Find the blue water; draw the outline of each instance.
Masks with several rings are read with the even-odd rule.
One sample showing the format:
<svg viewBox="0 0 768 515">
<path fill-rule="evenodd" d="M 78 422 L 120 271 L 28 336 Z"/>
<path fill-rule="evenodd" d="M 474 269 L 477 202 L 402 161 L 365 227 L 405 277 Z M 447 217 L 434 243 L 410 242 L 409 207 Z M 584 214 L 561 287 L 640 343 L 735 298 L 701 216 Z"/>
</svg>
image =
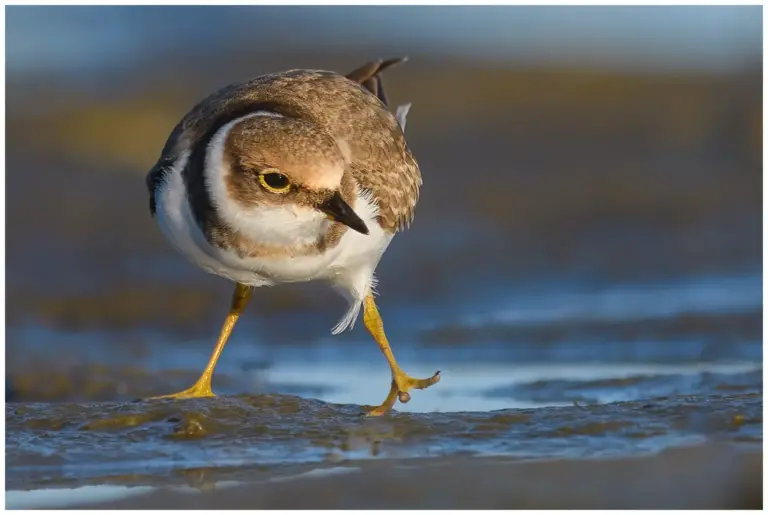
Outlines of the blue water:
<svg viewBox="0 0 768 515">
<path fill-rule="evenodd" d="M 669 377 L 669 392 L 681 389 L 675 380 L 681 376 L 716 373 L 733 374 L 753 372 L 762 368 L 762 343 L 758 329 L 762 298 L 760 275 L 747 273 L 740 275 L 690 277 L 686 279 L 655 284 L 621 285 L 587 291 L 576 288 L 540 288 L 533 294 L 517 291 L 488 293 L 488 299 L 467 300 L 463 307 L 425 306 L 423 310 L 393 306 L 384 310 L 390 339 L 399 362 L 411 375 L 427 377 L 440 368 L 444 379 L 438 387 L 419 393 L 418 399 L 403 408 L 407 411 L 482 410 L 553 405 L 562 405 L 562 401 L 550 403 L 523 397 L 504 398 L 484 395 L 497 388 L 531 382 L 564 380 L 587 381 L 658 375 Z M 267 391 L 311 396 L 329 402 L 360 404 L 378 402 L 390 374 L 380 351 L 362 326 L 337 338 L 320 329 L 315 342 L 290 344 L 291 325 L 270 320 L 272 330 L 280 330 L 282 344 L 272 343 L 270 333 L 259 329 L 260 319 L 245 311 L 219 362 L 216 373 L 231 379 L 221 393 L 251 393 Z M 9 329 L 7 335 L 19 355 L 46 356 L 54 342 L 63 365 L 71 355 L 72 366 L 88 363 L 136 366 L 159 376 L 166 370 L 200 371 L 210 354 L 216 327 L 193 339 L 139 329 L 132 331 L 67 332 L 35 326 Z M 715 333 L 710 325 L 699 331 L 695 325 L 669 334 L 649 323 L 668 324 L 682 317 L 722 317 L 723 321 L 746 315 L 756 329 L 743 334 Z M 440 330 L 465 331 L 470 342 L 458 345 L 442 339 Z M 624 390 L 611 393 L 610 388 L 601 401 L 630 400 Z M 561 325 L 559 337 L 540 336 Z M 129 383 L 121 386 L 125 398 L 131 398 Z M 305 318 L 301 313 L 291 313 L 285 319 Z M 634 389 L 641 396 L 642 387 Z"/>
<path fill-rule="evenodd" d="M 701 315 L 723 313 L 734 313 L 762 308 L 762 277 L 756 272 L 736 275 L 685 278 L 661 283 L 620 284 L 598 291 L 577 292 L 563 291 L 556 293 L 551 291 L 556 285 L 549 286 L 551 290 L 536 295 L 507 295 L 507 299 L 494 301 L 488 300 L 484 312 L 463 317 L 459 323 L 472 327 L 500 323 L 520 325 L 541 325 L 573 320 L 594 322 L 605 321 L 640 322 L 691 314 Z"/>
</svg>

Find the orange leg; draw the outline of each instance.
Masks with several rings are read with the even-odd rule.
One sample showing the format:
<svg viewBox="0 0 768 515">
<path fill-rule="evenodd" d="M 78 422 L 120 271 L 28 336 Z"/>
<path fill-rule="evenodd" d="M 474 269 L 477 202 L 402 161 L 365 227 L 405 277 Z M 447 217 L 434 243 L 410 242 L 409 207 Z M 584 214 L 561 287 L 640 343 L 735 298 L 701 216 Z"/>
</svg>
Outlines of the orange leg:
<svg viewBox="0 0 768 515">
<path fill-rule="evenodd" d="M 152 397 L 149 399 L 183 399 L 203 397 L 211 397 L 215 396 L 211 388 L 211 385 L 214 369 L 224 347 L 239 317 L 253 292 L 253 288 L 237 283 L 233 296 L 230 311 L 222 327 L 220 335 L 213 352 L 206 367 L 198 381 L 190 388 L 174 394 Z"/>
<path fill-rule="evenodd" d="M 369 415 L 376 416 L 381 415 L 391 410 L 398 398 L 404 404 L 410 400 L 409 389 L 425 389 L 440 381 L 440 371 L 436 372 L 433 376 L 427 379 L 414 379 L 401 370 L 396 361 L 384 331 L 383 324 L 372 294 L 368 294 L 364 301 L 364 324 L 378 344 L 390 366 L 392 375 L 392 381 L 389 394 L 383 403 L 371 411 Z"/>
</svg>

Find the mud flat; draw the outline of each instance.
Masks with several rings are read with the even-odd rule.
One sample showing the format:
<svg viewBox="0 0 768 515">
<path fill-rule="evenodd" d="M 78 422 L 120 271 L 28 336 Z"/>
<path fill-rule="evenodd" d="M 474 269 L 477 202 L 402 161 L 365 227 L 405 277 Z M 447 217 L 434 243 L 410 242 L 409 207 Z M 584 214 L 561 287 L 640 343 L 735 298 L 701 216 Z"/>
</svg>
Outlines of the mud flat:
<svg viewBox="0 0 768 515">
<path fill-rule="evenodd" d="M 260 508 L 390 508 L 760 508 L 762 495 L 762 394 L 755 391 L 712 395 L 680 395 L 606 404 L 483 411 L 414 413 L 394 412 L 382 418 L 361 418 L 362 406 L 332 403 L 286 395 L 240 395 L 179 402 L 7 403 L 6 408 L 6 508 L 15 508 Z"/>
</svg>

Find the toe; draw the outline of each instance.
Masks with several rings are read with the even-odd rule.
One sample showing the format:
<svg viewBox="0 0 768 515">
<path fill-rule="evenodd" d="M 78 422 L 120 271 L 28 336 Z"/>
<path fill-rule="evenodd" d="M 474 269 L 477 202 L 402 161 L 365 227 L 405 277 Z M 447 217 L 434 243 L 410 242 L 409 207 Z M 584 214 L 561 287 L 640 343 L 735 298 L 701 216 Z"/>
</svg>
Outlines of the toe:
<svg viewBox="0 0 768 515">
<path fill-rule="evenodd" d="M 187 390 L 173 394 L 150 397 L 144 400 L 152 401 L 159 400 L 180 400 L 198 398 L 202 398 L 215 397 L 215 394 L 209 389 L 193 387 Z"/>
<path fill-rule="evenodd" d="M 416 379 L 407 377 L 403 384 L 404 388 L 400 388 L 402 392 L 406 392 L 411 389 L 425 389 L 435 384 L 441 380 L 440 371 L 437 371 L 432 377 L 425 379 Z"/>
</svg>

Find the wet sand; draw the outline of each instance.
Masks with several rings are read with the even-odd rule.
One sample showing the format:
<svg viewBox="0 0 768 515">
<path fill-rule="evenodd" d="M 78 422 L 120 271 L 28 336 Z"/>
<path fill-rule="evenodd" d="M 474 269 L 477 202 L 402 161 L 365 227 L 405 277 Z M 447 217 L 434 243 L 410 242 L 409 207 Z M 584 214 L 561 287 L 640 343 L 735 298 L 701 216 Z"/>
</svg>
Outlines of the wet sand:
<svg viewBox="0 0 768 515">
<path fill-rule="evenodd" d="M 228 476 L 228 481 L 217 486 L 213 477 L 193 488 L 117 491 L 128 498 L 111 501 L 87 502 L 84 489 L 71 497 L 81 501 L 66 503 L 69 508 L 96 509 L 762 509 L 762 453 L 759 448 L 722 445 L 706 445 L 687 448 L 671 449 L 656 455 L 619 459 L 562 459 L 535 461 L 516 461 L 511 459 L 459 457 L 413 460 L 390 460 L 375 462 L 347 462 L 341 466 L 290 471 L 286 473 L 245 472 Z M 30 497 L 11 495 L 11 504 L 33 503 Z"/>
</svg>

